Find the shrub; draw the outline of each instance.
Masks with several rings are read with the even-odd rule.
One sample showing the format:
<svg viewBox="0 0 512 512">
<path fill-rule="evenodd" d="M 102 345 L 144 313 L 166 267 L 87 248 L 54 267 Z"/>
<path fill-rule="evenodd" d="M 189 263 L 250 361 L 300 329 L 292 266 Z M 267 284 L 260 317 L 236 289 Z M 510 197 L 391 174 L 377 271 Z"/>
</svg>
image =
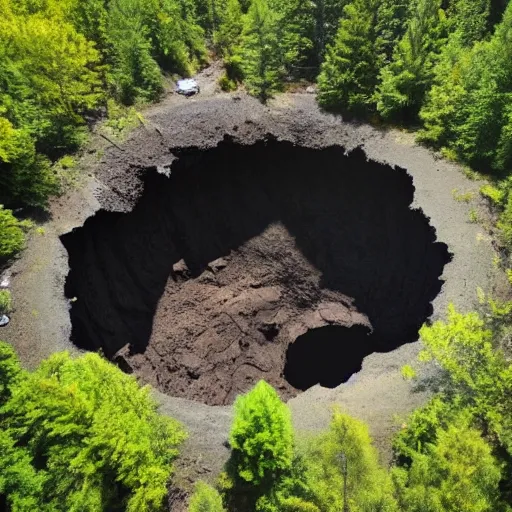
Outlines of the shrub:
<svg viewBox="0 0 512 512">
<path fill-rule="evenodd" d="M 195 492 L 190 501 L 189 512 L 224 512 L 224 510 L 221 497 L 217 490 L 203 482 L 197 482 Z"/>
<path fill-rule="evenodd" d="M 12 307 L 12 303 L 11 294 L 9 290 L 0 290 L 0 315 L 6 314 L 10 312 Z"/>
<path fill-rule="evenodd" d="M 223 73 L 219 79 L 218 83 L 221 89 L 226 92 L 231 92 L 237 89 L 237 83 L 233 80 L 228 77 L 227 73 Z"/>
<path fill-rule="evenodd" d="M 11 210 L 3 209 L 5 208 L 0 204 L 0 262 L 5 261 L 11 258 L 23 248 L 25 241 L 25 231 L 30 227 L 30 223 L 26 221 L 20 221 L 14 217 Z"/>
<path fill-rule="evenodd" d="M 157 405 L 151 397 L 149 387 L 141 388 L 133 377 L 124 374 L 118 369 L 93 353 L 73 360 L 67 353 L 54 354 L 33 373 L 22 372 L 9 347 L 0 344 L 0 376 L 9 375 L 0 390 L 4 396 L 10 395 L 0 410 L 0 494 L 4 495 L 10 510 L 27 511 L 31 510 L 63 512 L 85 510 L 123 510 L 127 512 L 147 512 L 159 509 L 167 492 L 166 486 L 172 470 L 171 462 L 177 456 L 177 447 L 186 436 L 178 423 L 157 414 Z"/>
</svg>

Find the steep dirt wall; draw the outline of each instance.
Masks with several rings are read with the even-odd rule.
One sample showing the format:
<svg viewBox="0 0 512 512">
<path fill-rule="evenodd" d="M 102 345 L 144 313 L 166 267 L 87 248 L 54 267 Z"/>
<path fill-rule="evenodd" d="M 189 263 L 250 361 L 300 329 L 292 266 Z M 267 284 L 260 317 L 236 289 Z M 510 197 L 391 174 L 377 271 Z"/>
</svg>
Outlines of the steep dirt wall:
<svg viewBox="0 0 512 512">
<path fill-rule="evenodd" d="M 269 380 L 288 398 L 297 392 L 283 377 L 287 347 L 310 330 L 329 326 L 354 327 L 371 334 L 365 338 L 337 334 L 340 343 L 362 338 L 366 346 L 356 354 L 358 358 L 375 351 L 386 351 L 417 338 L 418 329 L 431 313 L 431 302 L 442 286 L 439 277 L 450 258 L 446 246 L 436 241 L 435 232 L 422 212 L 411 208 L 415 188 L 406 170 L 368 161 L 361 149 L 347 154 L 339 145 L 316 150 L 269 138 L 246 147 L 227 139 L 208 150 L 180 149 L 167 177 L 151 167 L 144 172 L 144 193 L 131 213 L 99 212 L 81 227 L 61 237 L 69 255 L 70 272 L 66 284 L 66 297 L 71 298 L 72 340 L 80 347 L 93 350 L 101 349 L 111 358 L 124 347 L 122 363 L 165 392 L 214 404 L 227 403 L 261 377 Z"/>
</svg>

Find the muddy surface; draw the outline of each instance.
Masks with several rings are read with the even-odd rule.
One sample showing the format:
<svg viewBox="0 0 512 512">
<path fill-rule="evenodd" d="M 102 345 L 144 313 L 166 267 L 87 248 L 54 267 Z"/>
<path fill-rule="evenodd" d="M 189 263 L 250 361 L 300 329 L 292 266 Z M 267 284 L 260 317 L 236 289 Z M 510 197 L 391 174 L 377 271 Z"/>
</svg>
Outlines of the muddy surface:
<svg viewBox="0 0 512 512">
<path fill-rule="evenodd" d="M 166 393 L 217 405 L 228 404 L 263 378 L 277 388 L 284 400 L 318 383 L 334 388 L 361 368 L 363 358 L 374 351 L 383 352 L 417 339 L 418 329 L 431 314 L 431 303 L 441 288 L 440 276 L 449 257 L 446 245 L 435 241 L 435 232 L 421 211 L 411 209 L 414 187 L 407 171 L 369 161 L 360 148 L 348 154 L 339 145 L 316 150 L 268 138 L 247 146 L 227 138 L 210 150 L 180 149 L 167 172 L 145 169 L 143 194 L 131 213 L 100 212 L 85 223 L 84 227 L 61 238 L 68 251 L 71 270 L 66 283 L 66 296 L 74 301 L 71 309 L 72 339 L 79 347 L 102 352 Z M 321 331 L 321 339 L 293 347 L 296 338 L 328 326 L 341 328 Z"/>
<path fill-rule="evenodd" d="M 34 234 L 22 256 L 13 267 L 12 289 L 15 309 L 9 325 L 0 330 L 1 338 L 13 344 L 24 364 L 31 368 L 56 350 L 77 350 L 70 340 L 72 329 L 69 308 L 81 301 L 71 302 L 64 297 L 65 282 L 69 271 L 67 251 L 58 238 L 81 225 L 97 211 L 120 213 L 132 211 L 143 193 L 145 169 L 172 166 L 181 148 L 196 146 L 201 149 L 213 148 L 228 134 L 244 145 L 251 145 L 271 134 L 279 140 L 315 149 L 339 146 L 349 150 L 361 145 L 369 159 L 406 169 L 414 188 L 412 208 L 420 208 L 436 232 L 437 241 L 447 245 L 454 260 L 444 266 L 442 289 L 432 302 L 432 319 L 442 318 L 450 301 L 463 311 L 472 309 L 476 301 L 476 286 L 491 292 L 496 278 L 492 264 L 493 252 L 490 239 L 479 225 L 469 222 L 468 213 L 475 205 L 454 201 L 452 190 L 478 193 L 480 183 L 467 180 L 457 166 L 440 159 L 424 148 L 417 146 L 409 134 L 395 131 L 380 131 L 369 126 L 343 122 L 339 117 L 324 114 L 318 109 L 313 94 L 282 94 L 265 107 L 242 93 L 227 94 L 216 93 L 214 85 L 215 72 L 208 70 L 199 78 L 202 94 L 193 99 L 171 96 L 145 112 L 146 124 L 132 134 L 121 150 L 112 146 L 101 149 L 105 152 L 85 155 L 85 184 L 57 200 L 52 207 L 52 218 L 43 224 L 44 234 Z M 388 460 L 392 435 L 399 429 L 407 414 L 429 398 L 428 388 L 403 379 L 399 369 L 405 364 L 414 364 L 421 344 L 400 337 L 392 341 L 398 349 L 385 353 L 373 352 L 363 360 L 362 369 L 347 381 L 332 389 L 316 385 L 288 400 L 298 434 L 304 431 L 317 432 L 327 427 L 333 405 L 338 405 L 350 414 L 367 422 L 384 461 Z M 187 490 L 197 478 L 213 481 L 229 453 L 225 446 L 232 415 L 231 406 L 210 406 L 187 399 L 157 394 L 163 412 L 183 421 L 190 435 L 181 455 L 176 481 Z M 296 247 L 296 233 L 281 220 L 266 226 L 259 234 L 224 255 L 229 265 L 213 274 L 217 280 L 242 260 L 242 253 L 270 230 L 277 229 L 288 247 Z M 308 268 L 307 279 L 321 281 L 321 268 L 302 251 L 301 264 Z M 341 294 L 353 300 L 347 308 L 367 317 L 373 328 L 372 313 L 345 289 Z M 169 284 L 183 288 L 199 286 L 201 273 Z M 314 165 L 307 170 L 312 181 L 321 168 Z M 157 303 L 155 319 L 163 318 L 164 310 Z M 341 293 L 319 286 L 320 293 Z M 167 295 L 167 283 L 157 285 Z M 387 187 L 381 195 L 391 193 Z M 429 375 L 423 367 L 421 375 Z M 281 289 L 288 293 L 284 282 Z"/>
</svg>

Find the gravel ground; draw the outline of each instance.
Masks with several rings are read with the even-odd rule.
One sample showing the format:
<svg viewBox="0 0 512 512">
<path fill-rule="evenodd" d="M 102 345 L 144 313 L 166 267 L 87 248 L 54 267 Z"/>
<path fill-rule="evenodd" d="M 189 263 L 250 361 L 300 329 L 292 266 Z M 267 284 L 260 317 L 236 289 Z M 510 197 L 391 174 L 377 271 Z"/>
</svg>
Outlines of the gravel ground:
<svg viewBox="0 0 512 512">
<path fill-rule="evenodd" d="M 99 208 L 115 211 L 129 211 L 140 193 L 140 167 L 168 165 L 174 160 L 173 149 L 187 146 L 212 147 L 228 133 L 243 143 L 252 143 L 267 134 L 310 147 L 322 147 L 339 143 L 347 149 L 362 146 L 370 158 L 406 168 L 412 177 L 416 189 L 414 206 L 422 209 L 436 230 L 438 240 L 447 244 L 454 260 L 445 266 L 443 278 L 446 282 L 434 302 L 434 319 L 442 318 L 450 301 L 463 311 L 474 307 L 476 286 L 490 290 L 498 278 L 492 264 L 493 253 L 491 241 L 480 225 L 469 222 L 468 215 L 472 205 L 454 200 L 452 191 L 477 192 L 480 183 L 467 180 L 457 165 L 439 159 L 427 149 L 415 145 L 409 134 L 393 130 L 381 131 L 365 124 L 348 124 L 338 117 L 322 113 L 316 105 L 313 94 L 282 94 L 265 106 L 241 92 L 231 94 L 217 93 L 213 84 L 220 71 L 215 67 L 207 70 L 198 77 L 202 92 L 197 98 L 187 99 L 173 95 L 145 111 L 146 125 L 132 134 L 121 150 L 110 146 L 99 163 L 92 154 L 86 157 L 83 164 L 87 173 L 82 186 L 55 201 L 51 210 L 51 219 L 42 224 L 45 233 L 32 235 L 27 249 L 14 264 L 12 286 L 15 308 L 11 323 L 0 331 L 0 336 L 15 347 L 25 365 L 31 368 L 54 351 L 73 348 L 69 341 L 70 324 L 67 303 L 63 295 L 64 282 L 68 271 L 67 256 L 57 237 L 80 225 Z M 421 344 L 417 341 L 386 354 L 372 354 L 364 360 L 363 368 L 346 383 L 329 390 L 316 386 L 289 401 L 295 424 L 299 431 L 317 431 L 327 427 L 332 406 L 337 404 L 353 415 L 368 422 L 384 461 L 389 460 L 391 434 L 397 430 L 407 414 L 426 400 L 428 393 L 416 384 L 401 379 L 400 368 L 405 364 L 414 364 Z M 190 433 L 178 471 L 177 481 L 186 488 L 195 478 L 213 479 L 229 453 L 223 444 L 227 437 L 232 416 L 231 407 L 216 407 L 158 394 L 163 411 L 182 421 Z"/>
</svg>

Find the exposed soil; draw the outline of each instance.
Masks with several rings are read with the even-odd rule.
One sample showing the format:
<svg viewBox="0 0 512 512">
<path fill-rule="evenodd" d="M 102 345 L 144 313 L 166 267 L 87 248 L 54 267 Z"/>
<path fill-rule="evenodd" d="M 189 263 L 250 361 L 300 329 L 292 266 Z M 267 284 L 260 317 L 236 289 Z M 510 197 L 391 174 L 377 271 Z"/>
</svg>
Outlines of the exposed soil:
<svg viewBox="0 0 512 512">
<path fill-rule="evenodd" d="M 148 168 L 143 176 L 144 191 L 132 213 L 99 212 L 82 227 L 61 238 L 68 251 L 71 270 L 66 285 L 66 297 L 76 299 L 71 308 L 72 339 L 79 347 L 103 352 L 166 393 L 215 405 L 228 404 L 262 378 L 277 388 L 285 400 L 315 384 L 336 387 L 361 368 L 363 358 L 374 351 L 384 352 L 417 338 L 419 328 L 432 312 L 431 302 L 441 288 L 440 276 L 449 257 L 446 245 L 435 241 L 435 232 L 421 211 L 412 209 L 414 186 L 406 171 L 369 161 L 360 149 L 347 154 L 337 146 L 316 150 L 269 138 L 247 146 L 228 138 L 211 150 L 181 149 L 166 174 Z M 303 338 L 291 345 L 297 338 L 331 325 L 305 350 Z"/>
</svg>

